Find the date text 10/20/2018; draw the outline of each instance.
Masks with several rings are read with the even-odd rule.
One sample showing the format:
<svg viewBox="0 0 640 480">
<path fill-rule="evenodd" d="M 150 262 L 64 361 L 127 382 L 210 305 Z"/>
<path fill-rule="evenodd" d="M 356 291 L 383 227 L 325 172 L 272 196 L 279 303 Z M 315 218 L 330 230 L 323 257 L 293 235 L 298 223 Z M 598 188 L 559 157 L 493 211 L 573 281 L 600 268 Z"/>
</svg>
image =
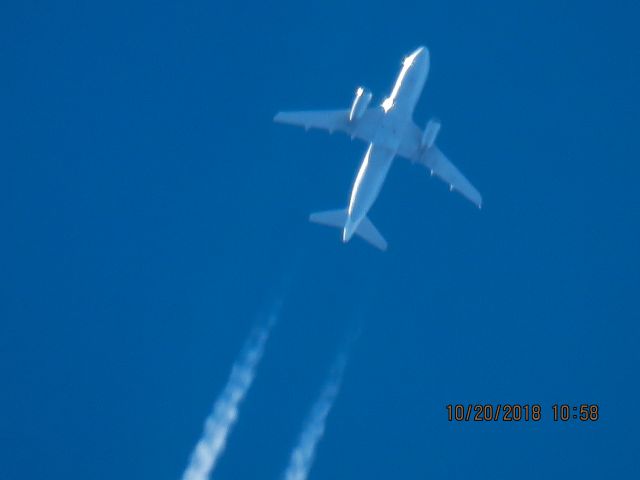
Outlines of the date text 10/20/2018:
<svg viewBox="0 0 640 480">
<path fill-rule="evenodd" d="M 446 408 L 448 421 L 465 422 L 527 422 L 531 421 L 537 422 L 543 419 L 543 407 L 539 404 L 447 404 Z M 551 418 L 556 422 L 567 422 L 571 421 L 586 422 L 594 422 L 600 420 L 599 404 L 553 404 L 551 408 Z"/>
</svg>

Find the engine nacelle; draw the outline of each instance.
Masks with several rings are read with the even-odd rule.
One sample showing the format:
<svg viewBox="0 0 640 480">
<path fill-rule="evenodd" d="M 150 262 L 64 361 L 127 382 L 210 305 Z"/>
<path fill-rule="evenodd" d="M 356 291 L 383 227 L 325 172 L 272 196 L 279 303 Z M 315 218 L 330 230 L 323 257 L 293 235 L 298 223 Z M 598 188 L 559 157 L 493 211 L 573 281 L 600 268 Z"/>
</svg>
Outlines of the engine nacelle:
<svg viewBox="0 0 640 480">
<path fill-rule="evenodd" d="M 359 119 L 366 110 L 372 98 L 372 93 L 364 88 L 362 87 L 358 87 L 349 115 L 349 121 L 351 122 Z"/>
<path fill-rule="evenodd" d="M 440 120 L 436 118 L 431 118 L 428 122 L 423 133 L 422 138 L 421 145 L 423 149 L 429 149 L 435 142 L 437 136 L 439 132 L 441 125 Z"/>
</svg>

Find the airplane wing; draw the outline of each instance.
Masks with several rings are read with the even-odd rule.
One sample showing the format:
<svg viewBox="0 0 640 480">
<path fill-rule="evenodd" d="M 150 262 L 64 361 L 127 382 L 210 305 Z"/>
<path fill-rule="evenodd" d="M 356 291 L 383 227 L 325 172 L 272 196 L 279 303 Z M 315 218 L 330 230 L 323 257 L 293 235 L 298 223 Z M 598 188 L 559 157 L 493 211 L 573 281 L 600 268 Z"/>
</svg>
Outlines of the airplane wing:
<svg viewBox="0 0 640 480">
<path fill-rule="evenodd" d="M 314 128 L 326 130 L 330 132 L 339 131 L 347 134 L 354 138 L 358 138 L 367 142 L 373 141 L 376 127 L 382 115 L 382 110 L 377 108 L 373 108 L 365 111 L 359 119 L 353 121 L 349 121 L 349 116 L 350 110 L 329 110 L 307 111 L 280 112 L 275 115 L 274 121 L 287 124 L 304 127 L 305 129 Z"/>
<path fill-rule="evenodd" d="M 436 145 L 434 145 L 420 154 L 417 161 L 425 166 L 444 181 L 449 184 L 451 190 L 456 190 L 481 209 L 482 199 L 481 195 L 478 191 L 465 177 L 457 168 L 439 149 Z"/>
<path fill-rule="evenodd" d="M 358 120 L 349 121 L 349 110 L 327 110 L 280 112 L 274 117 L 274 121 L 287 124 L 304 127 L 305 129 L 314 128 L 326 130 L 330 132 L 339 131 L 368 142 L 374 142 L 375 134 L 383 115 L 383 111 L 378 108 L 371 108 L 366 110 Z M 397 154 L 410 160 L 424 165 L 449 185 L 451 190 L 456 190 L 477 206 L 481 208 L 482 198 L 478 191 L 435 145 L 425 151 L 420 148 L 422 133 L 419 127 L 412 123 L 397 149 Z"/>
<path fill-rule="evenodd" d="M 478 191 L 465 177 L 457 168 L 439 149 L 435 144 L 425 151 L 421 146 L 423 132 L 416 124 L 410 124 L 398 148 L 397 154 L 415 163 L 419 163 L 423 165 L 431 171 L 432 175 L 436 175 L 449 185 L 451 190 L 456 190 L 473 203 L 480 208 L 482 204 L 482 199 L 481 195 Z"/>
</svg>

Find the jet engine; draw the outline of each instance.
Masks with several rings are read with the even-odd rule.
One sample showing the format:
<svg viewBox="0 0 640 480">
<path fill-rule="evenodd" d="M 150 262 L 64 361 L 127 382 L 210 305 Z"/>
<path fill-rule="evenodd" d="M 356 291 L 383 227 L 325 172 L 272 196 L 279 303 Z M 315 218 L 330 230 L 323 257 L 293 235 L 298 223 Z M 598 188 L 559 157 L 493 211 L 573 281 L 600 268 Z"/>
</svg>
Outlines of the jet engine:
<svg viewBox="0 0 640 480">
<path fill-rule="evenodd" d="M 424 150 L 429 149 L 435 142 L 437 136 L 439 132 L 441 125 L 440 120 L 436 118 L 431 118 L 428 122 L 423 133 L 422 138 L 421 145 Z"/>
<path fill-rule="evenodd" d="M 362 87 L 358 87 L 349 115 L 349 121 L 352 122 L 359 119 L 366 110 L 372 98 L 372 93 L 366 89 Z"/>
</svg>

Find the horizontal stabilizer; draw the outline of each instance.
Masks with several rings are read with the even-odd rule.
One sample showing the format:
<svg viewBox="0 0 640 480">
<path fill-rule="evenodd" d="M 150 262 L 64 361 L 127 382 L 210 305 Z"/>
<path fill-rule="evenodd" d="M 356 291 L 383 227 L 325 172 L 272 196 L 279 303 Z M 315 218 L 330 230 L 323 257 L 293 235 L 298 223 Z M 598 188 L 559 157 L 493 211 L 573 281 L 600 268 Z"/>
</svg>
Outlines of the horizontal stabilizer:
<svg viewBox="0 0 640 480">
<path fill-rule="evenodd" d="M 336 209 L 327 211 L 312 213 L 309 218 L 311 222 L 333 227 L 344 229 L 348 219 L 348 214 L 346 209 Z M 377 248 L 383 251 L 387 249 L 387 242 L 369 219 L 367 216 L 360 223 L 354 233 Z"/>
<path fill-rule="evenodd" d="M 377 248 L 383 251 L 387 249 L 387 242 L 369 219 L 367 216 L 361 222 L 355 233 Z"/>
<path fill-rule="evenodd" d="M 330 210 L 321 212 L 317 212 L 310 215 L 309 219 L 311 222 L 334 227 L 343 228 L 345 225 L 347 217 L 347 213 L 346 209 L 338 209 L 336 210 Z"/>
</svg>

